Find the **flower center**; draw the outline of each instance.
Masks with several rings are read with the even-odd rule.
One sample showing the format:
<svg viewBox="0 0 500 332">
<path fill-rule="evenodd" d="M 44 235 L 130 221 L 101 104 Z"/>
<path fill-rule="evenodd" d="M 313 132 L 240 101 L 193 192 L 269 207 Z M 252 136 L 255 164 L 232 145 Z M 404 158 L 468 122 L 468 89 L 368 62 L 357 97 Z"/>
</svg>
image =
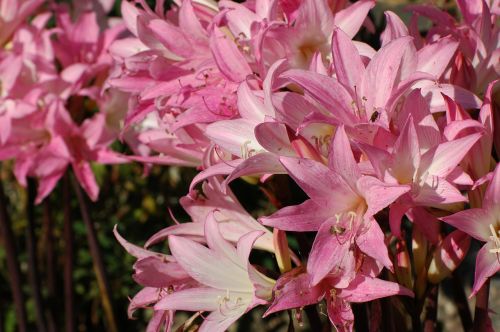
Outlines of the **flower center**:
<svg viewBox="0 0 500 332">
<path fill-rule="evenodd" d="M 490 237 L 490 238 L 493 242 L 495 248 L 488 250 L 492 253 L 496 254 L 500 254 L 500 237 L 499 239 L 500 230 L 496 229 L 495 228 L 492 224 L 489 225 L 491 233 L 492 234 Z M 496 228 L 500 228 L 500 227 L 496 227 Z"/>
<path fill-rule="evenodd" d="M 335 222 L 330 228 L 330 234 L 337 236 L 341 236 L 346 235 L 345 232 L 350 232 L 353 228 L 354 224 L 354 220 L 355 220 L 357 216 L 356 212 L 350 211 L 346 213 L 341 213 L 335 214 L 336 221 Z"/>
<path fill-rule="evenodd" d="M 222 315 L 226 315 L 228 312 L 238 308 L 244 305 L 243 300 L 243 298 L 239 297 L 240 296 L 231 298 L 231 296 L 229 290 L 226 290 L 226 295 L 224 296 L 218 296 L 218 300 L 219 310 L 220 311 Z"/>
</svg>

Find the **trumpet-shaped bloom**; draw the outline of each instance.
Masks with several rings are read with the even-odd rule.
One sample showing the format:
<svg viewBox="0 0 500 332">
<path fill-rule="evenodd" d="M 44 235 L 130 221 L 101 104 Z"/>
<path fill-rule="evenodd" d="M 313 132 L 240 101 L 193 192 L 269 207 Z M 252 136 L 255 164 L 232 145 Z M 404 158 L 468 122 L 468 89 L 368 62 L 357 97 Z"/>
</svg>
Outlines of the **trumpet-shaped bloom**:
<svg viewBox="0 0 500 332">
<path fill-rule="evenodd" d="M 446 179 L 468 152 L 471 147 L 480 139 L 482 133 L 477 133 L 450 141 L 436 144 L 426 151 L 422 152 L 413 118 L 409 116 L 405 125 L 391 152 L 366 145 L 361 146 L 368 156 L 379 178 L 385 179 L 386 182 L 411 185 L 411 189 L 399 202 L 391 207 L 390 223 L 393 234 L 399 236 L 401 218 L 411 206 L 430 206 L 440 208 L 452 203 L 463 202 L 467 200 L 454 185 Z"/>
<path fill-rule="evenodd" d="M 486 280 L 500 270 L 500 166 L 497 165 L 490 183 L 486 191 L 481 208 L 475 208 L 461 211 L 449 216 L 441 218 L 444 222 L 452 225 L 480 241 L 487 243 L 479 250 L 476 260 L 475 278 L 471 296 L 474 296 L 481 288 Z"/>
<path fill-rule="evenodd" d="M 353 330 L 354 316 L 350 303 L 358 303 L 370 301 L 379 298 L 396 295 L 413 296 L 413 293 L 409 290 L 396 283 L 382 280 L 377 278 L 360 273 L 346 285 L 340 285 L 338 278 L 333 277 L 324 279 L 321 283 L 311 287 L 311 276 L 304 272 L 302 268 L 298 267 L 282 276 L 277 282 L 274 291 L 275 296 L 273 302 L 265 314 L 265 316 L 278 311 L 294 308 L 301 308 L 305 306 L 317 303 L 326 298 L 328 316 L 331 322 L 338 330 L 347 332 Z"/>
<path fill-rule="evenodd" d="M 218 223 L 212 214 L 209 215 L 205 224 L 205 235 L 208 248 L 194 241 L 174 235 L 169 236 L 169 246 L 173 255 L 177 261 L 192 278 L 199 282 L 200 286 L 183 290 L 167 295 L 154 306 L 156 310 L 166 310 L 208 311 L 212 313 L 207 316 L 200 327 L 200 331 L 220 332 L 224 331 L 234 322 L 246 312 L 258 305 L 266 303 L 271 297 L 271 293 L 274 282 L 260 273 L 248 262 L 249 254 L 255 242 L 263 233 L 262 231 L 255 231 L 246 234 L 239 239 L 236 248 L 224 239 L 219 229 Z"/>
<path fill-rule="evenodd" d="M 374 177 L 362 175 L 358 165 L 353 155 L 348 138 L 342 125 L 333 139 L 329 162 L 329 167 L 313 160 L 281 157 L 280 161 L 294 179 L 310 198 L 300 205 L 286 207 L 269 216 L 259 219 L 266 225 L 285 230 L 300 231 L 318 231 L 308 263 L 308 272 L 313 275 L 312 284 L 320 282 L 341 259 L 355 241 L 359 248 L 368 255 L 378 260 L 388 268 L 392 268 L 384 243 L 384 236 L 373 216 L 410 190 L 409 186 L 402 184 L 391 185 L 383 182 Z"/>
</svg>

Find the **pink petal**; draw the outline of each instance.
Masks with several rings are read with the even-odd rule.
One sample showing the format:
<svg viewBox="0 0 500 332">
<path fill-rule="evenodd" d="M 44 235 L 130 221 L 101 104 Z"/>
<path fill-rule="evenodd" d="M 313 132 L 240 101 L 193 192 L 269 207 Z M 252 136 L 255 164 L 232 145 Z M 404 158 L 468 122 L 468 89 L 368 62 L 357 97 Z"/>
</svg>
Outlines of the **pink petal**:
<svg viewBox="0 0 500 332">
<path fill-rule="evenodd" d="M 257 97 L 248 85 L 247 81 L 243 81 L 238 88 L 237 94 L 238 98 L 237 104 L 239 112 L 242 118 L 248 119 L 257 122 L 263 122 L 266 115 L 272 115 L 271 112 L 268 112 L 264 105 L 264 101 Z"/>
<path fill-rule="evenodd" d="M 276 113 L 275 117 L 277 121 L 282 122 L 289 126 L 292 130 L 296 130 L 303 122 L 306 115 L 310 113 L 311 111 L 316 109 L 305 97 L 296 93 L 288 92 L 277 92 L 272 94 L 272 102 L 275 107 Z"/>
<path fill-rule="evenodd" d="M 252 286 L 248 280 L 248 276 L 245 269 L 239 268 L 228 258 L 220 255 L 198 243 L 178 236 L 171 235 L 169 238 L 169 246 L 173 255 L 180 264 L 192 278 L 205 285 L 223 290 L 230 289 L 236 291 L 246 292 Z M 216 266 L 212 262 L 217 262 Z"/>
<path fill-rule="evenodd" d="M 426 175 L 425 182 L 417 189 L 415 193 L 412 192 L 414 202 L 420 205 L 440 208 L 444 204 L 448 204 L 460 202 L 466 202 L 467 200 L 458 189 L 449 182 L 443 178 L 432 175 Z"/>
<path fill-rule="evenodd" d="M 160 258 L 152 256 L 138 260 L 134 265 L 135 272 L 133 276 L 134 281 L 143 286 L 161 288 L 167 288 L 177 283 L 189 281 L 191 280 L 190 276 L 184 271 L 180 265 L 174 262 L 166 262 Z"/>
<path fill-rule="evenodd" d="M 356 243 L 360 250 L 364 252 L 368 256 L 372 257 L 381 263 L 387 268 L 393 272 L 393 266 L 392 262 L 389 257 L 387 248 L 385 244 L 385 238 L 384 234 L 375 219 L 371 218 L 367 221 L 364 221 L 370 224 L 362 233 L 357 235 L 356 239 Z"/>
<path fill-rule="evenodd" d="M 161 300 L 156 303 L 155 310 L 175 310 L 198 311 L 214 311 L 219 310 L 219 303 L 220 299 L 227 295 L 227 291 L 223 289 L 203 288 L 193 288 L 176 291 L 163 297 Z"/>
<path fill-rule="evenodd" d="M 390 11 L 385 11 L 384 13 L 386 20 L 386 26 L 385 30 L 381 34 L 382 47 L 389 43 L 391 41 L 401 37 L 408 36 L 409 34 L 408 29 L 402 20 L 394 12 Z"/>
<path fill-rule="evenodd" d="M 318 204 L 330 207 L 333 214 L 349 209 L 356 205 L 359 196 L 353 192 L 348 185 L 339 175 L 320 163 L 312 160 L 285 157 L 281 157 L 280 160 L 290 175 L 305 192 L 311 198 Z"/>
<path fill-rule="evenodd" d="M 157 302 L 160 297 L 162 290 L 157 288 L 149 287 L 145 287 L 134 296 L 129 305 L 128 310 L 128 315 L 131 320 L 133 317 L 133 313 L 139 308 L 143 308 L 153 303 Z"/>
<path fill-rule="evenodd" d="M 473 108 L 471 109 L 480 108 L 482 103 L 480 99 L 473 93 L 461 87 L 449 84 L 440 83 L 439 85 L 431 85 L 422 87 L 422 94 L 430 104 L 433 113 L 443 111 L 445 110 L 445 102 L 442 96 L 443 93 L 448 96 L 459 104 L 466 109 Z"/>
<path fill-rule="evenodd" d="M 317 231 L 325 220 L 326 220 L 332 216 L 332 212 L 330 210 L 316 204 L 313 200 L 310 199 L 299 205 L 284 207 L 268 217 L 261 217 L 259 220 L 265 225 L 282 230 L 303 232 L 312 231 Z"/>
<path fill-rule="evenodd" d="M 245 80 L 247 76 L 252 74 L 252 70 L 243 56 L 238 49 L 235 43 L 228 38 L 218 27 L 214 27 L 210 40 L 210 47 L 214 58 L 221 72 L 230 80 L 237 83 Z"/>
<path fill-rule="evenodd" d="M 379 50 L 367 66 L 361 87 L 360 92 L 361 97 L 367 98 L 366 105 L 367 114 L 369 118 L 375 107 L 383 107 L 389 99 L 397 83 L 398 77 L 403 69 L 409 72 L 414 72 L 409 68 L 403 68 L 402 62 L 404 63 L 403 58 L 407 57 L 410 62 L 416 59 L 416 54 L 413 54 L 414 48 L 411 37 L 401 37 L 391 42 Z M 406 79 L 406 77 L 401 77 L 401 79 Z"/>
<path fill-rule="evenodd" d="M 350 142 L 343 125 L 338 127 L 332 142 L 331 150 L 329 154 L 329 167 L 338 174 L 340 174 L 353 189 L 356 190 L 356 182 L 361 176 L 360 170 L 352 152 Z"/>
<path fill-rule="evenodd" d="M 307 271 L 312 276 L 311 281 L 311 286 L 317 285 L 333 268 L 339 264 L 350 249 L 352 241 L 352 233 L 349 229 L 344 231 L 345 233 L 341 235 L 334 234 L 331 232 L 332 228 L 336 226 L 338 222 L 334 216 L 333 218 L 323 223 L 319 229 L 313 244 L 307 263 Z"/>
<path fill-rule="evenodd" d="M 121 14 L 126 25 L 128 30 L 134 34 L 136 36 L 138 36 L 137 27 L 137 17 L 140 13 L 139 9 L 131 2 L 127 1 L 122 1 L 121 4 Z"/>
<path fill-rule="evenodd" d="M 482 135 L 478 133 L 454 140 L 454 141 L 445 142 L 426 152 L 422 157 L 421 166 L 422 164 L 422 170 L 427 170 L 428 173 L 436 176 L 445 177 L 453 171 L 453 170 L 464 157 L 472 146 L 477 142 Z"/>
<path fill-rule="evenodd" d="M 490 252 L 490 250 L 499 249 L 493 246 L 492 241 L 488 241 L 478 252 L 476 259 L 475 274 L 474 283 L 471 295 L 469 296 L 471 297 L 476 295 L 488 278 L 496 274 L 500 269 L 500 254 Z"/>
<path fill-rule="evenodd" d="M 357 49 L 352 42 L 350 37 L 346 35 L 343 31 L 337 28 L 333 32 L 332 47 L 333 65 L 334 63 L 336 77 L 340 83 L 349 89 L 351 95 L 355 97 L 356 89 L 359 89 L 360 85 L 365 69 L 364 65 L 360 57 Z"/>
<path fill-rule="evenodd" d="M 35 205 L 40 203 L 50 194 L 57 184 L 60 178 L 64 175 L 65 171 L 66 170 L 61 170 L 63 171 L 54 172 L 53 174 L 40 178 L 38 187 L 37 194 L 35 201 Z"/>
<path fill-rule="evenodd" d="M 245 262 L 246 264 L 249 260 L 250 253 L 255 243 L 265 232 L 263 231 L 254 231 L 245 234 L 238 240 L 237 247 L 237 258 L 238 256 L 240 262 Z"/>
<path fill-rule="evenodd" d="M 254 154 L 263 150 L 262 146 L 257 142 L 254 132 L 254 129 L 257 124 L 249 120 L 243 119 L 236 119 L 232 120 L 223 120 L 215 122 L 207 126 L 205 133 L 213 142 L 230 152 L 234 155 L 243 158 L 247 158 L 249 153 Z"/>
<path fill-rule="evenodd" d="M 234 180 L 240 177 L 250 175 L 278 174 L 286 174 L 286 171 L 280 162 L 278 156 L 272 153 L 262 152 L 248 158 L 238 165 L 229 175 L 224 182 L 224 185 L 227 185 Z"/>
<path fill-rule="evenodd" d="M 189 34 L 190 37 L 194 39 L 203 44 L 203 42 L 208 43 L 208 34 L 202 26 L 196 15 L 192 4 L 192 0 L 187 0 L 182 2 L 179 12 L 179 26 L 181 30 Z"/>
<path fill-rule="evenodd" d="M 367 302 L 376 299 L 396 295 L 401 295 L 413 297 L 414 296 L 413 292 L 394 282 L 391 282 L 376 278 L 366 277 L 358 274 L 355 279 L 351 282 L 347 288 L 341 290 L 339 296 L 347 301 L 356 303 L 363 302 Z"/>
<path fill-rule="evenodd" d="M 483 208 L 500 214 L 500 166 L 497 165 L 493 173 L 493 177 L 490 182 L 485 194 L 483 201 Z"/>
<path fill-rule="evenodd" d="M 401 133 L 394 146 L 391 162 L 391 175 L 395 177 L 400 183 L 411 183 L 415 178 L 416 174 L 421 162 L 420 159 L 420 150 L 417 133 L 414 125 L 413 118 L 410 116 L 407 120 L 406 124 Z"/>
<path fill-rule="evenodd" d="M 335 296 L 327 296 L 327 308 L 328 316 L 330 321 L 335 327 L 336 331 L 341 332 L 353 332 L 354 314 L 352 310 L 351 305 L 346 301 L 339 297 Z"/>
<path fill-rule="evenodd" d="M 127 241 L 119 234 L 117 228 L 116 224 L 113 229 L 114 236 L 126 251 L 131 255 L 139 259 L 143 259 L 149 257 L 154 256 L 158 258 L 163 259 L 166 261 L 173 261 L 173 257 L 154 252 L 143 248 L 133 244 Z"/>
<path fill-rule="evenodd" d="M 322 300 L 324 296 L 325 292 L 320 285 L 314 287 L 310 287 L 311 281 L 310 275 L 306 273 L 297 274 L 297 271 L 293 270 L 283 275 L 277 282 L 274 290 L 275 294 L 275 297 L 273 302 L 266 312 L 264 313 L 263 318 L 275 312 L 293 308 L 299 308 L 307 305 L 314 304 Z"/>
<path fill-rule="evenodd" d="M 275 122 L 265 122 L 256 126 L 254 131 L 256 138 L 260 145 L 268 151 L 276 154 L 276 155 L 292 157 L 296 155 L 289 138 L 287 129 L 285 125 L 281 123 Z"/>
<path fill-rule="evenodd" d="M 179 56 L 182 57 L 187 58 L 193 54 L 193 47 L 186 37 L 185 32 L 178 27 L 171 24 L 165 20 L 153 18 L 155 19 L 145 20 L 146 25 L 155 40 L 160 42 L 167 50 L 173 53 L 174 57 L 172 57 L 175 61 Z"/>
<path fill-rule="evenodd" d="M 96 201 L 98 196 L 99 190 L 97 183 L 92 170 L 89 163 L 85 161 L 81 161 L 77 162 L 72 163 L 74 173 L 79 183 L 85 191 L 92 201 Z"/>
<path fill-rule="evenodd" d="M 166 311 L 160 310 L 162 311 L 154 311 L 152 318 L 150 319 L 146 329 L 146 332 L 160 332 L 164 330 L 162 329 L 170 330 L 173 322 L 173 312 L 171 311 Z"/>
<path fill-rule="evenodd" d="M 367 16 L 369 10 L 375 6 L 375 1 L 371 0 L 360 0 L 344 9 L 338 12 L 334 15 L 333 24 L 335 26 L 337 26 L 343 30 L 350 38 L 354 37 L 361 27 Z"/>
<path fill-rule="evenodd" d="M 459 43 L 450 37 L 444 37 L 433 43 L 428 44 L 418 51 L 418 61 L 417 70 L 434 75 L 436 78 L 440 78 L 448 66 L 458 47 Z"/>
<path fill-rule="evenodd" d="M 197 184 L 211 177 L 218 175 L 227 175 L 232 173 L 241 163 L 245 161 L 244 159 L 236 159 L 229 161 L 224 161 L 209 167 L 202 171 L 197 174 L 193 179 L 190 185 L 189 191 L 192 191 Z"/>
<path fill-rule="evenodd" d="M 281 76 L 282 78 L 291 80 L 302 87 L 305 91 L 305 94 L 310 96 L 317 101 L 328 110 L 332 112 L 330 115 L 336 119 L 339 123 L 343 123 L 348 126 L 357 122 L 356 118 L 351 107 L 353 98 L 347 90 L 336 80 L 327 76 L 307 71 L 294 69 L 284 72 Z"/>
<path fill-rule="evenodd" d="M 221 310 L 212 312 L 204 321 L 200 327 L 198 331 L 201 332 L 223 332 L 227 330 L 230 326 L 244 314 L 247 308 L 246 306 L 242 305 L 237 308 L 232 310 L 226 311 Z"/>
<path fill-rule="evenodd" d="M 439 220 L 434 215 L 429 212 L 423 207 L 415 207 L 406 213 L 408 217 L 413 223 L 415 223 L 419 229 L 426 237 L 431 243 L 436 245 L 439 241 L 441 224 Z"/>
<path fill-rule="evenodd" d="M 441 218 L 441 220 L 451 225 L 477 239 L 481 241 L 488 241 L 491 234 L 489 226 L 491 224 L 495 225 L 495 220 L 494 216 L 483 209 L 479 209 L 469 209 L 461 211 L 449 216 Z"/>
<path fill-rule="evenodd" d="M 359 191 L 364 197 L 368 206 L 369 207 L 365 213 L 365 217 L 371 217 L 383 209 L 388 206 L 405 193 L 410 191 L 411 187 L 406 185 L 393 185 L 385 183 L 371 176 L 362 176 L 358 181 L 357 185 Z"/>
<path fill-rule="evenodd" d="M 390 206 L 389 215 L 389 222 L 391 231 L 393 235 L 398 237 L 401 236 L 401 221 L 403 217 L 411 206 L 409 206 L 404 204 L 396 203 L 395 203 Z"/>
<path fill-rule="evenodd" d="M 209 248 L 222 256 L 229 258 L 234 264 L 241 265 L 242 260 L 238 256 L 237 252 L 234 246 L 224 239 L 219 229 L 219 224 L 215 218 L 214 211 L 208 214 L 208 215 L 204 225 L 204 229 L 205 235 Z M 246 262 L 247 260 L 242 261 Z"/>
</svg>

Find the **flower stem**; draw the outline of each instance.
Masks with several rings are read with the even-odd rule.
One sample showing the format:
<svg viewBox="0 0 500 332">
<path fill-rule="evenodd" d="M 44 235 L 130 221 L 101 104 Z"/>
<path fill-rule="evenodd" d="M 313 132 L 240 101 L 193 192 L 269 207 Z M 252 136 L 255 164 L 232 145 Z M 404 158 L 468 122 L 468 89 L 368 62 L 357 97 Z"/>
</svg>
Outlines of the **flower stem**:
<svg viewBox="0 0 500 332">
<path fill-rule="evenodd" d="M 425 313 L 424 330 L 426 332 L 432 332 L 436 331 L 437 323 L 438 298 L 439 290 L 439 285 L 431 285 L 427 298 L 425 309 Z"/>
<path fill-rule="evenodd" d="M 479 291 L 476 296 L 476 302 L 474 318 L 473 329 L 474 332 L 480 332 L 487 331 L 487 326 L 489 321 L 488 308 L 489 286 L 489 279 L 483 285 Z"/>
<path fill-rule="evenodd" d="M 64 241 L 65 245 L 64 256 L 64 295 L 65 317 L 65 332 L 71 332 L 75 331 L 74 302 L 73 282 L 74 250 L 74 238 L 71 219 L 71 200 L 70 191 L 69 174 L 67 171 L 63 179 L 63 198 L 64 220 Z"/>
<path fill-rule="evenodd" d="M 58 330 L 55 317 L 56 307 L 55 303 L 57 298 L 56 293 L 56 263 L 55 258 L 54 237 L 53 230 L 54 226 L 51 211 L 50 201 L 46 199 L 43 205 L 43 220 L 45 232 L 45 239 L 44 239 L 46 246 L 45 250 L 46 252 L 46 270 L 48 294 L 48 314 L 47 327 L 50 332 L 55 332 Z"/>
<path fill-rule="evenodd" d="M 27 319 L 26 310 L 24 304 L 25 302 L 21 286 L 22 282 L 14 236 L 10 223 L 10 220 L 7 209 L 7 199 L 3 190 L 3 186 L 0 181 L 0 234 L 2 235 L 7 257 L 7 265 L 14 304 L 18 331 L 23 332 L 27 332 Z"/>
<path fill-rule="evenodd" d="M 87 204 L 81 188 L 74 178 L 72 176 L 72 186 L 77 196 L 80 208 L 81 214 L 87 230 L 87 239 L 89 246 L 100 291 L 102 302 L 107 323 L 108 332 L 118 332 L 114 314 L 111 299 L 111 293 L 109 283 L 106 276 L 104 264 L 94 225 L 91 221 Z"/>
<path fill-rule="evenodd" d="M 27 214 L 27 227 L 26 231 L 27 247 L 28 258 L 29 276 L 29 280 L 34 302 L 37 331 L 46 332 L 46 324 L 44 312 L 44 306 L 41 294 L 40 285 L 40 277 L 36 254 L 37 248 L 35 232 L 35 204 L 34 204 L 36 193 L 34 179 L 28 179 L 28 196 L 26 208 Z"/>
<path fill-rule="evenodd" d="M 462 324 L 464 331 L 468 332 L 472 330 L 473 323 L 471 314 L 466 296 L 463 287 L 462 283 L 458 274 L 454 273 L 451 279 L 452 284 L 453 288 L 453 295 Z"/>
</svg>

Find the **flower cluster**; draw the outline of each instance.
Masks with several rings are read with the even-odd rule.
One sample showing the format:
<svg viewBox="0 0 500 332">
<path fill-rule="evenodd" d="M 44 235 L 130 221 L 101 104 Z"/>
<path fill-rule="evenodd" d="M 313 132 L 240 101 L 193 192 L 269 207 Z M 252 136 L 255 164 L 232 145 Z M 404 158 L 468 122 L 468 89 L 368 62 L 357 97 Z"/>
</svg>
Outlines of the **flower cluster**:
<svg viewBox="0 0 500 332">
<path fill-rule="evenodd" d="M 0 159 L 15 159 L 15 175 L 22 185 L 28 175 L 40 179 L 38 202 L 51 191 L 70 163 L 82 187 L 95 200 L 99 191 L 89 163 L 143 162 L 147 167 L 153 164 L 192 167 L 199 170 L 181 204 L 191 218 L 191 222 L 177 223 L 154 234 L 143 249 L 128 242 L 115 231 L 116 238 L 136 259 L 134 278 L 144 288 L 131 300 L 129 315 L 142 306 L 154 309 L 147 331 L 171 330 L 176 310 L 195 312 L 184 324 L 185 328 L 200 321 L 199 331 L 223 331 L 257 305 L 266 307 L 264 315 L 296 308 L 298 317 L 305 306 L 324 304 L 329 321 L 339 331 L 352 331 L 355 319 L 351 305 L 397 294 L 400 308 L 418 310 L 433 286 L 452 274 L 468 253 L 471 237 L 485 244 L 477 255 L 472 297 L 480 292 L 488 279 L 500 270 L 500 166 L 496 166 L 500 152 L 499 84 L 500 56 L 499 0 L 456 0 L 461 19 L 432 6 L 414 5 L 408 26 L 394 12 L 386 11 L 384 32 L 370 44 L 353 39 L 360 31 L 371 36 L 376 28 L 369 15 L 375 0 L 260 0 L 250 1 L 176 0 L 171 4 L 158 0 L 153 9 L 143 0 L 121 2 L 122 21 L 105 17 L 110 1 L 97 1 L 72 8 L 54 4 L 55 26 L 48 28 L 51 15 L 41 9 L 28 24 L 25 18 L 39 8 L 41 0 L 18 0 L 13 7 L 0 6 L 0 79 Z M 240 178 L 260 187 L 278 210 L 256 219 L 241 206 L 229 183 Z M 280 197 L 289 189 L 268 183 L 288 175 L 309 198 L 297 205 L 288 205 Z M 253 248 L 275 256 L 280 271 L 270 271 L 248 261 Z M 126 156 L 115 153 L 108 147 L 117 137 L 128 144 L 132 153 Z M 289 247 L 288 240 L 298 234 L 301 240 L 312 234 L 312 245 L 303 244 L 300 254 Z M 149 246 L 167 241 L 170 255 L 151 251 Z M 424 20 L 429 28 L 424 32 L 418 30 Z"/>
<path fill-rule="evenodd" d="M 103 88 L 113 62 L 108 50 L 110 44 L 126 30 L 122 21 L 106 17 L 114 1 L 83 2 L 73 8 L 62 4 L 45 5 L 41 0 L 0 1 L 0 160 L 14 160 L 14 174 L 21 185 L 26 186 L 28 176 L 39 180 L 37 203 L 41 202 L 53 189 L 70 164 L 82 187 L 93 200 L 97 199 L 99 190 L 89 162 L 106 163 L 123 163 L 129 160 L 110 150 L 109 146 L 120 134 L 119 120 L 129 96 L 113 88 L 103 92 Z"/>
</svg>

